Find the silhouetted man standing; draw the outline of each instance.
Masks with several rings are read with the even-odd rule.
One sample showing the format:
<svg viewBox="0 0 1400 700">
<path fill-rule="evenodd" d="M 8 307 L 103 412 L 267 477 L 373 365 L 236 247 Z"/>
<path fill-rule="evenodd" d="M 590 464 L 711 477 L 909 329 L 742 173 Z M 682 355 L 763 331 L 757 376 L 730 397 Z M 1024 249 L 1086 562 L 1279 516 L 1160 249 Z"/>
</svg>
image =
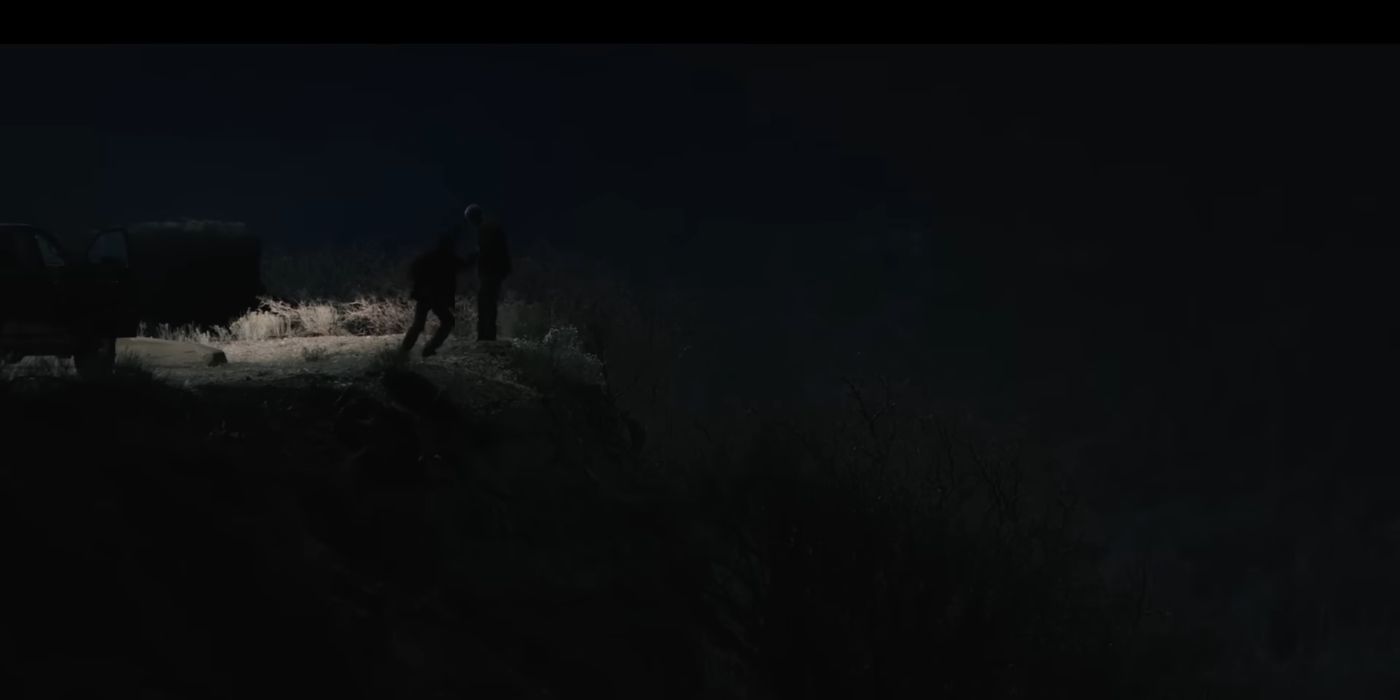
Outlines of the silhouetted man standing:
<svg viewBox="0 0 1400 700">
<path fill-rule="evenodd" d="M 414 318 L 399 350 L 407 355 L 424 329 L 429 311 L 439 318 L 439 326 L 422 351 L 423 358 L 432 356 L 447 338 L 456 322 L 452 310 L 455 303 L 457 275 L 475 262 L 470 255 L 466 260 L 456 256 L 456 235 L 449 233 L 442 235 L 434 248 L 415 259 L 411 266 L 412 290 L 410 295 L 416 302 Z"/>
<path fill-rule="evenodd" d="M 473 203 L 465 211 L 466 218 L 478 231 L 478 251 L 476 255 L 479 281 L 478 304 L 478 322 L 477 337 L 479 341 L 495 341 L 497 332 L 497 312 L 503 280 L 511 273 L 512 267 L 506 237 L 500 225 L 495 220 L 486 220 L 481 207 Z"/>
</svg>

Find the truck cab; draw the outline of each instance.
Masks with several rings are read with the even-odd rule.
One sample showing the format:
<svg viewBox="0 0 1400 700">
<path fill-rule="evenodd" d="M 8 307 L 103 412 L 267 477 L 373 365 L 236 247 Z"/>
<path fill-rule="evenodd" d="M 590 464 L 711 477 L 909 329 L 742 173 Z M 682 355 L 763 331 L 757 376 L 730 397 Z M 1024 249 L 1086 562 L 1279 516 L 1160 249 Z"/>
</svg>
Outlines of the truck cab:
<svg viewBox="0 0 1400 700">
<path fill-rule="evenodd" d="M 26 224 L 0 224 L 0 358 L 13 362 L 30 355 L 71 357 L 80 375 L 99 375 L 109 373 L 114 365 L 116 338 L 136 336 L 138 324 L 129 288 L 126 231 L 112 228 L 92 235 L 81 255 L 70 250 L 48 231 Z"/>
</svg>

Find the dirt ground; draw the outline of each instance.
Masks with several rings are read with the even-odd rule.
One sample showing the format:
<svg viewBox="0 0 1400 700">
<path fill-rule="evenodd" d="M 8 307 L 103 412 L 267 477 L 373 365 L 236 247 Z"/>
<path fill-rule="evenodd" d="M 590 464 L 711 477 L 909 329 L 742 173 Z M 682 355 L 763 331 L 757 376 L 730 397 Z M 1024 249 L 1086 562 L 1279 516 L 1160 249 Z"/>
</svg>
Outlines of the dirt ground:
<svg viewBox="0 0 1400 700">
<path fill-rule="evenodd" d="M 119 347 L 119 356 L 133 359 L 168 384 L 190 388 L 207 386 L 256 384 L 325 385 L 345 387 L 373 384 L 375 358 L 395 348 L 401 337 L 395 336 L 330 336 L 287 338 L 261 341 L 236 341 L 203 348 L 223 352 L 227 362 L 211 366 L 199 359 L 209 354 L 192 351 L 200 346 L 173 348 L 176 344 L 129 344 Z M 536 399 L 538 392 L 519 376 L 518 362 L 525 349 L 512 340 L 479 343 L 453 337 L 431 358 L 422 358 L 418 347 L 407 359 L 408 368 L 428 378 L 462 404 L 490 413 L 517 402 Z M 73 373 L 71 360 L 45 357 L 29 357 L 18 363 L 0 368 L 10 376 L 63 376 Z"/>
</svg>

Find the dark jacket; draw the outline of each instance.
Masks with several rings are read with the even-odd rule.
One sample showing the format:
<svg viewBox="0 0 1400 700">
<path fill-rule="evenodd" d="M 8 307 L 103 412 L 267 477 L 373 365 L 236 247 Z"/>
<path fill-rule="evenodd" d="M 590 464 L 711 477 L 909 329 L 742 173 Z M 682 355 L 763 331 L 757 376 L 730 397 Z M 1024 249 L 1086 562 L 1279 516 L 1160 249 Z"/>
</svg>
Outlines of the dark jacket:
<svg viewBox="0 0 1400 700">
<path fill-rule="evenodd" d="M 457 288 L 457 277 L 460 271 L 470 267 L 474 262 L 474 254 L 465 259 L 458 256 L 449 248 L 437 247 L 421 255 L 413 261 L 410 271 L 412 282 L 411 298 L 417 301 L 451 303 L 455 300 Z"/>
<path fill-rule="evenodd" d="M 507 240 L 502 228 L 495 222 L 487 220 L 479 226 L 478 236 L 479 258 L 477 262 L 479 275 L 484 278 L 505 278 L 511 273 L 512 267 Z"/>
</svg>

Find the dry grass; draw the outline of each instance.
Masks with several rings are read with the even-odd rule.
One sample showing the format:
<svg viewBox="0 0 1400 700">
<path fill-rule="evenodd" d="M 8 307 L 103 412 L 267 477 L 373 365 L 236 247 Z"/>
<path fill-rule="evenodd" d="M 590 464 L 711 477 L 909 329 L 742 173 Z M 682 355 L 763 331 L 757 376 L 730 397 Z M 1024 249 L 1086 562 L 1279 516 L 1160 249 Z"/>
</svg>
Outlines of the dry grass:
<svg viewBox="0 0 1400 700">
<path fill-rule="evenodd" d="M 0 369 L 3 373 L 4 379 L 8 380 L 19 376 L 36 377 L 65 377 L 75 374 L 75 369 L 72 359 L 47 356 L 30 356 L 16 362 L 4 364 Z"/>
<path fill-rule="evenodd" d="M 301 353 L 303 360 L 307 362 L 318 362 L 325 359 L 328 355 L 328 350 L 323 347 L 303 347 Z"/>
<path fill-rule="evenodd" d="M 139 327 L 137 337 L 146 338 L 153 338 L 185 342 L 190 342 L 213 346 L 219 346 L 239 339 L 234 329 L 239 326 L 205 328 L 193 326 L 171 326 L 167 324 L 161 324 L 151 327 L 143 323 Z"/>
<path fill-rule="evenodd" d="M 276 338 L 287 337 L 291 335 L 291 324 L 289 318 L 274 313 L 261 311 L 255 311 L 247 314 L 233 322 L 229 329 L 233 338 L 240 340 L 266 340 Z"/>
<path fill-rule="evenodd" d="M 571 383 L 601 385 L 606 384 L 601 359 L 583 350 L 580 331 L 572 326 L 560 326 L 549 330 L 541 341 L 515 339 L 513 343 L 518 352 L 517 359 L 529 382 L 539 385 L 549 385 L 562 379 Z"/>
<path fill-rule="evenodd" d="M 301 330 L 304 335 L 314 336 L 333 335 L 339 327 L 338 321 L 339 311 L 333 305 L 324 303 L 302 305 L 295 308 L 294 319 L 295 323 Z"/>
<path fill-rule="evenodd" d="M 342 334 L 357 335 L 387 335 L 405 332 L 412 321 L 413 307 L 408 300 L 400 298 L 359 298 L 342 305 L 339 317 L 338 329 Z"/>
<path fill-rule="evenodd" d="M 246 313 L 225 327 L 171 326 L 164 324 L 154 327 L 142 326 L 138 336 L 203 344 L 217 347 L 238 341 L 262 341 L 297 337 L 364 336 L 394 335 L 404 333 L 413 321 L 414 304 L 405 298 L 362 297 L 346 302 L 323 301 L 319 300 L 295 303 L 268 298 L 261 299 L 259 307 Z M 551 327 L 548 310 L 538 304 L 527 304 L 515 299 L 508 299 L 501 304 L 499 315 L 500 338 L 540 341 Z M 474 298 L 462 297 L 454 306 L 456 321 L 454 336 L 474 338 L 477 316 Z"/>
<path fill-rule="evenodd" d="M 394 335 L 404 333 L 412 322 L 414 303 L 404 297 L 410 264 L 418 248 L 399 249 L 370 242 L 348 245 L 329 245 L 294 250 L 272 246 L 263 254 L 262 277 L 269 295 L 252 311 L 223 328 L 156 328 L 141 335 L 218 346 L 234 341 L 257 341 L 290 337 Z M 599 292 L 612 290 L 595 282 L 596 271 L 582 269 L 579 262 L 549 249 L 542 249 L 543 262 L 521 257 L 498 311 L 498 338 L 541 341 L 552 327 L 573 323 L 584 331 L 589 349 L 596 352 L 591 326 L 582 321 L 578 306 L 583 305 L 610 319 L 621 315 L 611 306 L 595 308 Z M 474 296 L 469 291 L 460 297 L 454 308 L 456 337 L 474 338 L 477 318 Z"/>
</svg>

